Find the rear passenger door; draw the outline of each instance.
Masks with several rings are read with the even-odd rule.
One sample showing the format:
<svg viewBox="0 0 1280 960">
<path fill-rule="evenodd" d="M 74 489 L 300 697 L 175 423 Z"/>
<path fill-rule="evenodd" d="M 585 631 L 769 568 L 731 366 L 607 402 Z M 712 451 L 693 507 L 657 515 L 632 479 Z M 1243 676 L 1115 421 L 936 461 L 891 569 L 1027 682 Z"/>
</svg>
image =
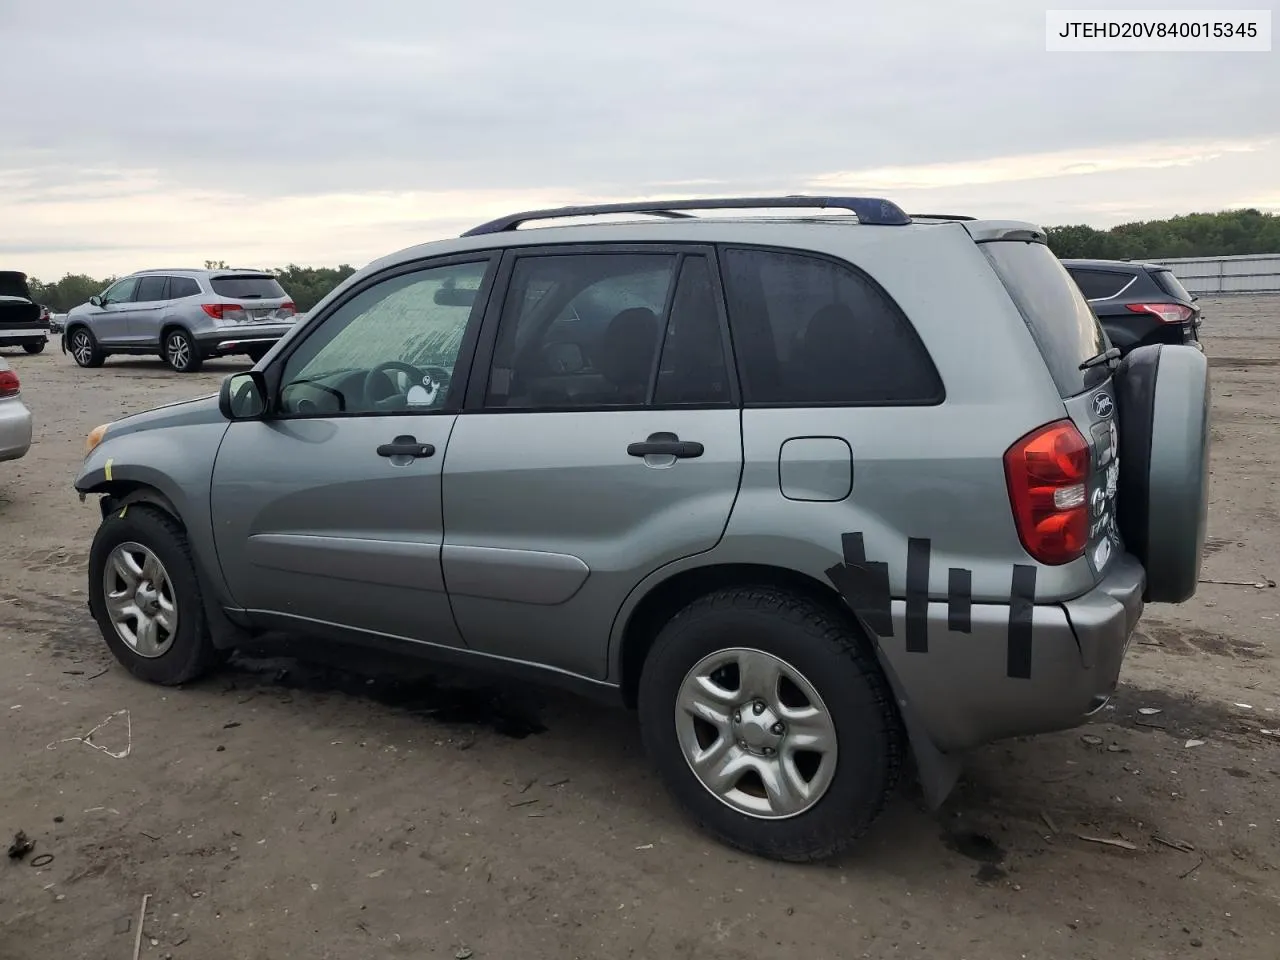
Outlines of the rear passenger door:
<svg viewBox="0 0 1280 960">
<path fill-rule="evenodd" d="M 708 248 L 649 246 L 533 249 L 508 252 L 483 330 L 464 412 L 454 427 L 444 461 L 444 576 L 457 623 L 469 647 L 492 655 L 544 664 L 595 678 L 604 678 L 610 627 L 626 596 L 646 575 L 674 560 L 710 549 L 719 541 L 732 510 L 741 474 L 740 417 L 713 252 Z"/>
<path fill-rule="evenodd" d="M 134 345 L 156 344 L 158 349 L 161 322 L 169 297 L 170 278 L 165 276 L 149 275 L 140 278 L 136 290 L 133 308 L 129 315 L 127 327 L 127 342 Z"/>
</svg>

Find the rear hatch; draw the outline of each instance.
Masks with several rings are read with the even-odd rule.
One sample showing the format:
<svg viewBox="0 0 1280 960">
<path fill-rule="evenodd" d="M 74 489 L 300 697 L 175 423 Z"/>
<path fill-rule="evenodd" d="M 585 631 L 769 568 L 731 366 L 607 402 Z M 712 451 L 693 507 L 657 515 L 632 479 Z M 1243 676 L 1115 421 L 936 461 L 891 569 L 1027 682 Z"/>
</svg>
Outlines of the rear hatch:
<svg viewBox="0 0 1280 960">
<path fill-rule="evenodd" d="M 274 276 L 265 273 L 247 272 L 230 272 L 212 276 L 209 281 L 212 290 L 219 300 L 229 306 L 234 305 L 243 311 L 243 319 L 238 314 L 235 318 L 250 323 L 272 323 L 293 322 L 296 311 L 293 302 Z"/>
<path fill-rule="evenodd" d="M 45 325 L 41 320 L 41 308 L 32 301 L 25 274 L 14 271 L 0 271 L 0 329 L 28 328 L 37 327 L 43 329 Z"/>
<path fill-rule="evenodd" d="M 1023 317 L 1063 401 L 1067 414 L 1090 447 L 1090 471 L 1085 490 L 1089 521 L 1088 540 L 1085 555 L 1096 582 L 1121 546 L 1115 509 L 1119 472 L 1115 397 L 1109 364 L 1096 361 L 1111 345 L 1086 299 L 1063 265 L 1043 243 L 1018 240 L 985 241 L 980 245 Z"/>
</svg>

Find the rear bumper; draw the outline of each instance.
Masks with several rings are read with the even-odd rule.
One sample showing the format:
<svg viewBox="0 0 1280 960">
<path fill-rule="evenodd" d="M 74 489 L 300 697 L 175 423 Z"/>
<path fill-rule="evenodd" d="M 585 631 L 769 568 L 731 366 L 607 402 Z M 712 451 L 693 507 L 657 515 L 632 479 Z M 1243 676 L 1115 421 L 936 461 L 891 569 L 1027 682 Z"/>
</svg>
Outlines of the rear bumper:
<svg viewBox="0 0 1280 960">
<path fill-rule="evenodd" d="M 42 324 L 38 326 L 0 326 L 0 346 L 22 344 L 36 342 L 47 341 L 49 331 L 47 326 Z"/>
<path fill-rule="evenodd" d="M 0 461 L 14 460 L 22 457 L 28 452 L 32 437 L 32 416 L 19 397 L 0 399 Z"/>
<path fill-rule="evenodd" d="M 203 354 L 210 357 L 237 354 L 243 354 L 256 349 L 268 349 L 290 332 L 295 326 L 291 324 L 280 325 L 274 324 L 247 325 L 232 327 L 198 335 L 196 339 Z"/>
<path fill-rule="evenodd" d="M 1068 602 L 1037 604 L 1032 608 L 1030 670 L 1011 669 L 1010 606 L 1001 604 L 972 604 L 968 634 L 950 629 L 948 603 L 928 604 L 928 652 L 906 652 L 901 639 L 905 634 L 905 603 L 894 602 L 895 637 L 880 641 L 914 721 L 943 752 L 958 751 L 1005 738 L 1042 733 L 1076 726 L 1103 707 L 1114 691 L 1134 627 L 1142 613 L 1146 571 L 1135 558 L 1122 553 L 1114 559 L 1106 576 L 1091 592 Z"/>
</svg>

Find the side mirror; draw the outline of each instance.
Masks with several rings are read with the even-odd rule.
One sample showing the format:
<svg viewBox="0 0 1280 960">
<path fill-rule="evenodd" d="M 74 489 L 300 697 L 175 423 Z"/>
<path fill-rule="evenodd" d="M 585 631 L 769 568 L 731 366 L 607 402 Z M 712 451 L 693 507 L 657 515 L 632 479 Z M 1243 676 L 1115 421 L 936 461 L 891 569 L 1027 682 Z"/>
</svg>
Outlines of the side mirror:
<svg viewBox="0 0 1280 960">
<path fill-rule="evenodd" d="M 225 418 L 232 421 L 261 419 L 266 413 L 267 384 L 264 376 L 260 371 L 252 370 L 230 375 L 222 381 L 219 394 L 219 410 Z"/>
<path fill-rule="evenodd" d="M 95 307 L 102 307 L 104 302 L 100 295 L 94 295 L 89 298 L 89 304 Z"/>
<path fill-rule="evenodd" d="M 578 344 L 570 342 L 557 342 L 546 345 L 543 350 L 544 360 L 550 372 L 557 375 L 574 374 L 581 372 L 585 366 L 585 360 L 581 349 Z"/>
</svg>

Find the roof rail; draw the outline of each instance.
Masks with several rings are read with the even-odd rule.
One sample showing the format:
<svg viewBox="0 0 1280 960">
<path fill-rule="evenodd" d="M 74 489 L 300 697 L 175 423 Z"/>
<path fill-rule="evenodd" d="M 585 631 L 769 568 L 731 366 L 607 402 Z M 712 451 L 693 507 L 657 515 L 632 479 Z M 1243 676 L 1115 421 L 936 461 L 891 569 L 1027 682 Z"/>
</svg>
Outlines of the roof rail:
<svg viewBox="0 0 1280 960">
<path fill-rule="evenodd" d="M 890 201 L 878 198 L 855 197 L 801 196 L 792 195 L 784 197 L 740 197 L 616 203 L 555 208 L 516 213 L 484 223 L 465 232 L 462 236 L 473 236 L 510 231 L 529 221 L 622 213 L 638 213 L 667 218 L 687 218 L 686 210 L 761 209 L 776 208 L 823 209 L 843 209 L 855 213 L 860 223 L 876 225 L 908 225 L 912 219 L 899 207 Z"/>
<path fill-rule="evenodd" d="M 975 221 L 975 217 L 966 215 L 944 214 L 913 214 L 909 214 L 913 220 L 918 219 L 954 221 Z"/>
</svg>

